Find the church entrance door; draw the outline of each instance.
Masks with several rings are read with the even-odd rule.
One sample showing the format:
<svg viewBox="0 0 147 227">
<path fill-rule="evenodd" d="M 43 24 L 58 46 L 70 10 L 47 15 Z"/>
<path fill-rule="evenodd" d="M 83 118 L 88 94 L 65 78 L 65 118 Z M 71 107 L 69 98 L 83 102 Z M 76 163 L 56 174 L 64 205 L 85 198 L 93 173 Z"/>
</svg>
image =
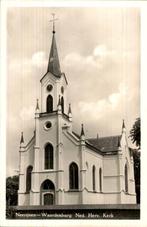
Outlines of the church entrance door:
<svg viewBox="0 0 147 227">
<path fill-rule="evenodd" d="M 46 180 L 41 184 L 40 193 L 40 201 L 41 199 L 40 204 L 43 205 L 51 205 L 55 204 L 55 187 L 52 181 L 48 180 Z"/>
<path fill-rule="evenodd" d="M 45 194 L 44 195 L 44 205 L 53 205 L 54 203 L 54 195 L 51 193 L 47 193 Z"/>
</svg>

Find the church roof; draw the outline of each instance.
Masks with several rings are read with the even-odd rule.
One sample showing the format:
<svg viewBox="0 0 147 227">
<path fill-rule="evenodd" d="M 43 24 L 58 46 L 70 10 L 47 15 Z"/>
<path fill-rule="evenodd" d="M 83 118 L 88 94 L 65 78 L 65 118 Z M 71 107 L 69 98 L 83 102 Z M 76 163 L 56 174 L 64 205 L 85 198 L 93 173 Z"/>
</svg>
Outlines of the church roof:
<svg viewBox="0 0 147 227">
<path fill-rule="evenodd" d="M 121 135 L 118 135 L 114 136 L 105 137 L 97 138 L 91 138 L 86 140 L 92 145 L 99 150 L 101 150 L 103 152 L 110 152 L 117 151 L 120 145 L 120 143 Z"/>
<path fill-rule="evenodd" d="M 59 60 L 57 48 L 55 36 L 55 31 L 53 31 L 52 42 L 50 51 L 49 60 L 48 64 L 47 71 L 48 72 L 52 73 L 55 77 L 59 78 L 61 77 L 61 73 Z"/>
<path fill-rule="evenodd" d="M 53 24 L 53 29 L 52 33 L 53 33 L 51 46 L 50 51 L 49 58 L 48 62 L 47 71 L 43 77 L 41 78 L 40 82 L 42 81 L 44 77 L 48 74 L 48 72 L 52 73 L 56 78 L 61 78 L 62 75 L 65 79 L 67 85 L 68 84 L 67 79 L 65 75 L 65 73 L 61 72 L 60 66 L 60 62 L 59 60 L 57 47 L 56 43 L 55 32 L 55 28 Z"/>
<path fill-rule="evenodd" d="M 121 135 L 117 135 L 115 136 L 102 137 L 96 138 L 92 138 L 86 139 L 86 146 L 87 146 L 93 150 L 99 153 L 102 152 L 104 154 L 108 152 L 114 153 L 112 152 L 117 152 L 120 145 Z M 80 139 L 80 137 L 76 132 L 72 131 L 73 134 L 79 139 Z"/>
</svg>

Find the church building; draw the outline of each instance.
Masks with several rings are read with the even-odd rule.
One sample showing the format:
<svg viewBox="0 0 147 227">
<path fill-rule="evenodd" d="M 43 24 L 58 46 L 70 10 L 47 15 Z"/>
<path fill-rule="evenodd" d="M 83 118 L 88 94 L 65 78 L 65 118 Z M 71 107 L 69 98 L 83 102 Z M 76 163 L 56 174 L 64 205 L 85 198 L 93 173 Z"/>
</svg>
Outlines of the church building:
<svg viewBox="0 0 147 227">
<path fill-rule="evenodd" d="M 65 75 L 61 70 L 56 43 L 54 21 L 53 22 L 53 29 L 52 40 L 47 69 L 47 71 L 40 81 L 41 85 L 41 101 L 37 100 L 35 115 L 35 124 L 34 135 L 27 144 L 24 141 L 23 132 L 21 135 L 19 155 L 19 179 L 18 206 L 41 205 L 95 204 L 135 204 L 136 200 L 133 157 L 128 145 L 124 120 L 120 129 L 121 133 L 115 136 L 91 138 L 87 138 L 84 132 L 84 127 L 82 123 L 81 130 L 78 134 L 73 131 L 72 124 L 72 114 L 71 105 L 67 103 L 67 96 L 68 82 Z"/>
</svg>

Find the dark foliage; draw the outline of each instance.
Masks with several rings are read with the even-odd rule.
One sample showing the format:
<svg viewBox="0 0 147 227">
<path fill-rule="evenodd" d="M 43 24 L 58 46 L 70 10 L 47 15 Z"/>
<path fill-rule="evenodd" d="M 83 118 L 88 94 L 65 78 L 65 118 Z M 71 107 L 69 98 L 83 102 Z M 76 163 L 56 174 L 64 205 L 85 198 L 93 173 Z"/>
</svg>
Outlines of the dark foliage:
<svg viewBox="0 0 147 227">
<path fill-rule="evenodd" d="M 141 135 L 140 124 L 140 118 L 137 118 L 131 130 L 130 131 L 130 136 L 128 137 L 131 137 L 132 142 L 135 143 L 136 146 L 140 148 L 140 139 Z"/>
<path fill-rule="evenodd" d="M 137 198 L 137 203 L 140 204 L 140 153 L 139 151 L 134 149 L 133 151 L 134 165 L 134 170 L 135 182 L 135 186 Z"/>
<path fill-rule="evenodd" d="M 6 205 L 8 206 L 17 205 L 18 199 L 17 191 L 18 191 L 19 180 L 19 176 L 14 176 L 12 177 L 8 177 L 6 180 Z"/>
<path fill-rule="evenodd" d="M 136 192 L 137 196 L 137 203 L 140 203 L 140 156 L 141 140 L 141 135 L 140 118 L 137 118 L 134 124 L 133 125 L 132 129 L 130 130 L 130 134 L 129 138 L 130 137 L 132 141 L 136 145 L 138 149 L 133 149 L 134 166 L 135 183 Z"/>
</svg>

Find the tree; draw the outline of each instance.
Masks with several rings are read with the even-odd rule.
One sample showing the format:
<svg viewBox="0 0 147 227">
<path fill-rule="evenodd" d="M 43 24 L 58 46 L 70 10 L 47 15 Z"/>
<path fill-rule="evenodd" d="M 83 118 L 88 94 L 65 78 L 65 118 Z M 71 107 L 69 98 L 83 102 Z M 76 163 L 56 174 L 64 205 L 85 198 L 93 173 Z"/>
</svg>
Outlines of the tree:
<svg viewBox="0 0 147 227">
<path fill-rule="evenodd" d="M 16 176 L 8 177 L 7 176 L 6 183 L 6 217 L 8 218 L 12 218 L 12 216 L 10 206 L 14 206 L 18 204 L 18 195 L 19 181 L 19 177 L 17 174 Z"/>
<path fill-rule="evenodd" d="M 137 198 L 137 203 L 140 203 L 140 150 L 141 144 L 140 140 L 141 136 L 140 123 L 140 118 L 137 118 L 134 124 L 133 125 L 132 129 L 130 130 L 130 134 L 129 138 L 130 136 L 132 141 L 137 147 L 137 149 L 132 149 L 134 162 L 134 172 L 135 182 L 135 186 Z"/>
<path fill-rule="evenodd" d="M 140 139 L 141 135 L 140 128 L 140 118 L 137 118 L 134 124 L 133 125 L 132 129 L 130 131 L 130 136 L 128 137 L 131 137 L 132 142 L 136 144 L 135 145 L 140 149 Z"/>
<path fill-rule="evenodd" d="M 18 199 L 17 191 L 18 191 L 19 180 L 19 176 L 17 175 L 18 176 L 8 177 L 6 180 L 6 202 L 7 206 L 16 205 L 17 205 Z"/>
<path fill-rule="evenodd" d="M 137 203 L 140 203 L 140 152 L 136 149 L 132 149 L 133 156 L 134 162 L 134 171 L 135 183 L 135 187 L 137 199 Z"/>
</svg>

